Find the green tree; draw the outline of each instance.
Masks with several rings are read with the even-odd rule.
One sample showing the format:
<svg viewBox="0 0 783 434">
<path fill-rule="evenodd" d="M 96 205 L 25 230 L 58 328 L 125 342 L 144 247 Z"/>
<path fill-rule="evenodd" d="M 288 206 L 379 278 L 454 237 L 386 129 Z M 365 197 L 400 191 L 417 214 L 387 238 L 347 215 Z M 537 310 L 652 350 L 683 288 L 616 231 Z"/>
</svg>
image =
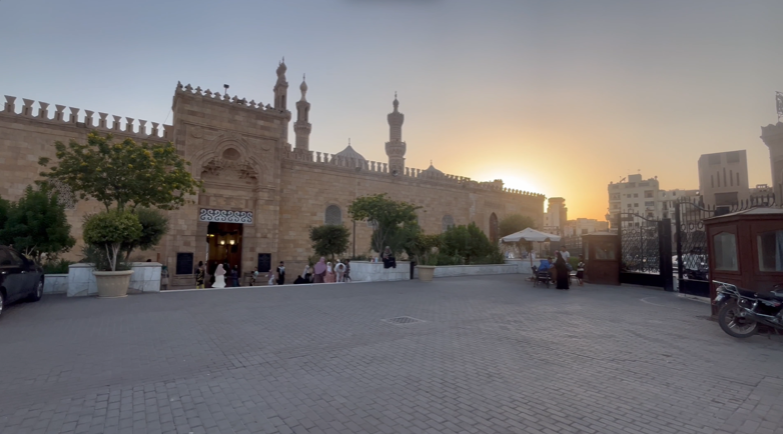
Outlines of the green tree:
<svg viewBox="0 0 783 434">
<path fill-rule="evenodd" d="M 142 237 L 142 228 L 137 215 L 128 211 L 112 210 L 89 216 L 86 220 L 83 229 L 84 242 L 103 250 L 108 260 L 108 267 L 110 271 L 116 271 L 122 246 L 136 241 Z"/>
<path fill-rule="evenodd" d="M 312 246 L 317 255 L 327 257 L 333 260 L 335 256 L 344 253 L 348 247 L 350 235 L 350 231 L 342 225 L 323 225 L 316 227 L 312 227 L 310 231 L 310 239 L 312 242 Z"/>
<path fill-rule="evenodd" d="M 123 245 L 122 249 L 125 254 L 126 261 L 135 249 L 140 249 L 144 251 L 154 248 L 168 231 L 168 218 L 157 210 L 146 208 L 138 208 L 132 212 L 136 215 L 142 228 L 141 235 L 138 239 Z"/>
<path fill-rule="evenodd" d="M 481 229 L 475 223 L 471 223 L 467 226 L 461 225 L 450 228 L 442 234 L 442 245 L 441 252 L 450 256 L 459 256 L 464 259 L 465 264 L 470 264 L 477 260 L 493 255 L 497 250 L 497 246 L 493 245 Z"/>
<path fill-rule="evenodd" d="M 92 131 L 88 136 L 86 145 L 73 140 L 66 145 L 58 141 L 55 145 L 58 163 L 41 174 L 46 179 L 57 180 L 70 187 L 74 194 L 78 194 L 80 199 L 95 199 L 102 203 L 108 211 L 113 204 L 118 210 L 133 209 L 137 207 L 155 207 L 163 209 L 175 209 L 184 204 L 188 195 L 196 194 L 202 185 L 192 177 L 187 168 L 191 164 L 180 157 L 172 143 L 160 144 L 137 143 L 130 138 L 114 144 L 112 134 L 104 136 Z M 40 158 L 39 165 L 46 167 L 50 163 L 48 158 Z"/>
<path fill-rule="evenodd" d="M 421 207 L 402 201 L 396 201 L 389 199 L 385 193 L 363 196 L 357 199 L 350 205 L 348 210 L 353 220 L 371 222 L 374 228 L 371 240 L 371 248 L 378 253 L 383 252 L 385 246 L 389 246 L 393 251 L 398 252 L 402 251 L 407 240 L 416 234 L 418 229 L 416 210 Z"/>
<path fill-rule="evenodd" d="M 406 250 L 409 256 L 415 259 L 419 265 L 436 265 L 437 261 L 437 254 L 434 253 L 433 250 L 442 246 L 442 238 L 440 234 L 432 235 L 428 235 L 422 232 L 418 232 L 415 237 L 410 240 L 406 245 Z"/>
<path fill-rule="evenodd" d="M 25 194 L 17 202 L 6 205 L 5 220 L 0 231 L 0 241 L 5 244 L 11 244 L 18 250 L 40 263 L 45 254 L 50 260 L 73 247 L 76 241 L 70 234 L 71 227 L 67 220 L 64 206 L 58 202 L 57 195 L 53 195 L 45 183 L 37 190 L 30 186 L 26 187 Z"/>
<path fill-rule="evenodd" d="M 499 224 L 499 235 L 501 237 L 518 232 L 527 228 L 531 228 L 535 229 L 536 226 L 535 221 L 532 217 L 526 216 L 519 214 L 512 214 L 503 219 Z"/>
</svg>

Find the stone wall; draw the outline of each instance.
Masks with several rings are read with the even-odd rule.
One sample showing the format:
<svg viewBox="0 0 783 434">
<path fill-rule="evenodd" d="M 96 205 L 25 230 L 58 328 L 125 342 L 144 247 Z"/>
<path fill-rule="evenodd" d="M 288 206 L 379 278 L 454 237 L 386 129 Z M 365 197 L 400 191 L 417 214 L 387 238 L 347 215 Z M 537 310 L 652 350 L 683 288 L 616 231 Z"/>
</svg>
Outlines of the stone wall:
<svg viewBox="0 0 783 434">
<path fill-rule="evenodd" d="M 254 222 L 243 225 L 241 266 L 244 273 L 254 270 L 259 252 L 272 254 L 272 264 L 284 260 L 289 270 L 300 270 L 312 253 L 308 229 L 324 223 L 326 207 L 333 205 L 339 207 L 343 224 L 354 230 L 348 215 L 348 205 L 357 197 L 385 192 L 394 200 L 404 200 L 422 207 L 418 212 L 420 223 L 426 232 L 433 234 L 443 231 L 444 217 L 458 226 L 474 222 L 489 234 L 492 215 L 498 220 L 514 213 L 526 214 L 543 223 L 543 196 L 502 188 L 501 182 L 479 183 L 466 178 L 406 168 L 400 173 L 392 174 L 385 163 L 341 159 L 324 153 L 291 149 L 284 137 L 284 128 L 291 116 L 289 111 L 178 84 L 173 101 L 173 126 L 162 126 L 120 117 L 57 105 L 54 112 L 48 111 L 48 104 L 25 100 L 21 103 L 8 96 L 0 117 L 0 198 L 18 200 L 26 187 L 39 178 L 39 157 L 54 159 L 54 142 L 73 139 L 84 143 L 89 130 L 115 134 L 118 141 L 128 136 L 138 141 L 159 142 L 172 141 L 180 155 L 190 162 L 193 176 L 204 182 L 204 191 L 189 198 L 189 203 L 178 210 L 167 212 L 170 220 L 169 232 L 155 250 L 133 254 L 167 264 L 172 288 L 193 286 L 193 274 L 176 275 L 177 253 L 192 253 L 194 264 L 206 259 L 207 222 L 199 218 L 202 209 L 250 212 Z M 93 201 L 76 201 L 67 190 L 60 198 L 70 205 L 66 212 L 73 229 L 72 233 L 79 243 L 65 258 L 78 261 L 81 255 L 81 229 L 84 216 L 103 210 L 103 206 Z M 355 253 L 369 253 L 371 229 L 366 222 L 356 222 Z"/>
</svg>

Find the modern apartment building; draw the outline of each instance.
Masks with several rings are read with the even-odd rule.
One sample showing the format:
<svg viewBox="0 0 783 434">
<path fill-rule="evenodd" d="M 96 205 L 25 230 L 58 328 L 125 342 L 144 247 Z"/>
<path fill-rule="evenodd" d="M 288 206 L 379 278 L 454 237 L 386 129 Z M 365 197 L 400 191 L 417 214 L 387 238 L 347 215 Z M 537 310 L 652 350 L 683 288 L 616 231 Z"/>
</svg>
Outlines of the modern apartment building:
<svg viewBox="0 0 783 434">
<path fill-rule="evenodd" d="M 704 204 L 713 207 L 728 207 L 749 199 L 751 194 L 748 176 L 747 156 L 745 150 L 735 151 L 701 155 L 698 161 L 699 181 L 699 189 L 703 197 Z"/>
<path fill-rule="evenodd" d="M 637 214 L 645 218 L 657 220 L 668 218 L 674 218 L 673 210 L 675 201 L 680 200 L 684 197 L 695 198 L 699 196 L 699 190 L 684 190 L 680 189 L 668 190 L 661 190 L 657 177 L 644 180 L 641 174 L 632 174 L 617 183 L 608 184 L 609 206 L 607 221 L 616 222 L 619 214 L 624 213 L 622 217 L 623 227 L 631 225 L 639 225 L 639 220 L 633 218 L 630 214 Z M 612 227 L 616 227 L 613 222 Z"/>
</svg>

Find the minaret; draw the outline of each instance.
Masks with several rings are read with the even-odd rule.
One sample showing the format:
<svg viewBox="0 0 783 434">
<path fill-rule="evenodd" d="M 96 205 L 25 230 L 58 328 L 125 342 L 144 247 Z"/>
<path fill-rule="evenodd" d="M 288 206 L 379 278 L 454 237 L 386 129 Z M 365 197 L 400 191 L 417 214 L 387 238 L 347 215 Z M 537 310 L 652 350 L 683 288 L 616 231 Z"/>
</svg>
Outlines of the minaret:
<svg viewBox="0 0 783 434">
<path fill-rule="evenodd" d="M 403 174 L 405 166 L 406 143 L 402 141 L 402 125 L 404 121 L 404 115 L 398 111 L 398 103 L 396 91 L 393 103 L 394 110 L 387 117 L 390 128 L 390 140 L 386 144 L 386 152 L 389 159 L 388 167 L 391 174 Z"/>
<path fill-rule="evenodd" d="M 300 86 L 301 94 L 301 99 L 296 103 L 297 111 L 297 119 L 294 125 L 295 139 L 295 151 L 300 152 L 304 152 L 309 151 L 309 138 L 311 131 L 311 125 L 309 122 L 309 116 L 310 104 L 306 99 L 306 93 L 308 88 L 303 75 L 303 80 Z"/>
<path fill-rule="evenodd" d="M 274 108 L 283 111 L 287 111 L 287 95 L 288 83 L 285 76 L 287 68 L 283 59 L 280 63 L 276 71 L 277 75 L 277 81 L 273 89 L 274 93 Z M 288 122 L 290 119 L 290 115 L 287 121 L 283 121 L 283 127 L 282 138 L 286 144 L 287 143 L 288 137 Z"/>
</svg>

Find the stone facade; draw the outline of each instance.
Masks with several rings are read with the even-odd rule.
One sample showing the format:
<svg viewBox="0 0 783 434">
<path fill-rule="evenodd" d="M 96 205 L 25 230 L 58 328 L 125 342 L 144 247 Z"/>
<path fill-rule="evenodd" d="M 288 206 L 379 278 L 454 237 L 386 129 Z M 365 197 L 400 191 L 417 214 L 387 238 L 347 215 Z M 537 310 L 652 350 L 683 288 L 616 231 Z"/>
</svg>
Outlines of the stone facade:
<svg viewBox="0 0 783 434">
<path fill-rule="evenodd" d="M 389 161 L 384 163 L 367 161 L 356 152 L 338 155 L 311 151 L 308 146 L 311 129 L 305 83 L 300 86 L 302 97 L 296 104 L 298 119 L 294 124 L 295 138 L 293 150 L 287 134 L 292 116 L 287 107 L 286 65 L 280 63 L 273 106 L 179 84 L 173 99 L 173 125 L 148 127 L 146 122 L 100 113 L 97 119 L 92 112 L 58 106 L 53 115 L 48 112 L 48 105 L 27 100 L 19 108 L 14 97 L 7 97 L 0 123 L 0 198 L 17 199 L 25 187 L 37 180 L 41 169 L 36 163 L 40 157 L 54 158 L 54 142 L 72 139 L 84 142 L 89 131 L 112 132 L 118 140 L 129 136 L 138 141 L 158 142 L 173 141 L 181 156 L 191 162 L 194 177 L 204 182 L 204 190 L 179 210 L 169 211 L 170 231 L 155 252 L 140 252 L 168 266 L 172 287 L 194 286 L 193 276 L 189 273 L 177 274 L 177 260 L 196 262 L 210 257 L 210 222 L 242 223 L 235 245 L 217 247 L 233 249 L 242 272 L 251 272 L 259 262 L 259 254 L 264 254 L 267 262 L 285 261 L 292 281 L 312 253 L 308 229 L 325 223 L 327 207 L 330 221 L 340 221 L 353 231 L 354 227 L 347 213 L 349 204 L 358 197 L 384 192 L 396 200 L 404 200 L 420 206 L 419 222 L 427 233 L 439 233 L 449 225 L 474 222 L 492 237 L 496 235 L 498 221 L 514 212 L 529 215 L 543 225 L 543 195 L 504 188 L 502 181 L 477 182 L 468 178 L 444 174 L 436 169 L 420 170 L 404 166 L 406 145 L 402 140 L 403 115 L 399 111 L 396 96 L 389 116 L 390 136 L 385 145 Z M 92 201 L 75 201 L 65 190 L 60 199 L 74 205 L 66 211 L 77 239 L 81 239 L 81 222 L 84 215 L 101 210 L 101 205 Z M 367 254 L 372 230 L 365 221 L 355 224 L 356 254 Z M 73 254 L 81 252 L 78 245 Z"/>
</svg>

